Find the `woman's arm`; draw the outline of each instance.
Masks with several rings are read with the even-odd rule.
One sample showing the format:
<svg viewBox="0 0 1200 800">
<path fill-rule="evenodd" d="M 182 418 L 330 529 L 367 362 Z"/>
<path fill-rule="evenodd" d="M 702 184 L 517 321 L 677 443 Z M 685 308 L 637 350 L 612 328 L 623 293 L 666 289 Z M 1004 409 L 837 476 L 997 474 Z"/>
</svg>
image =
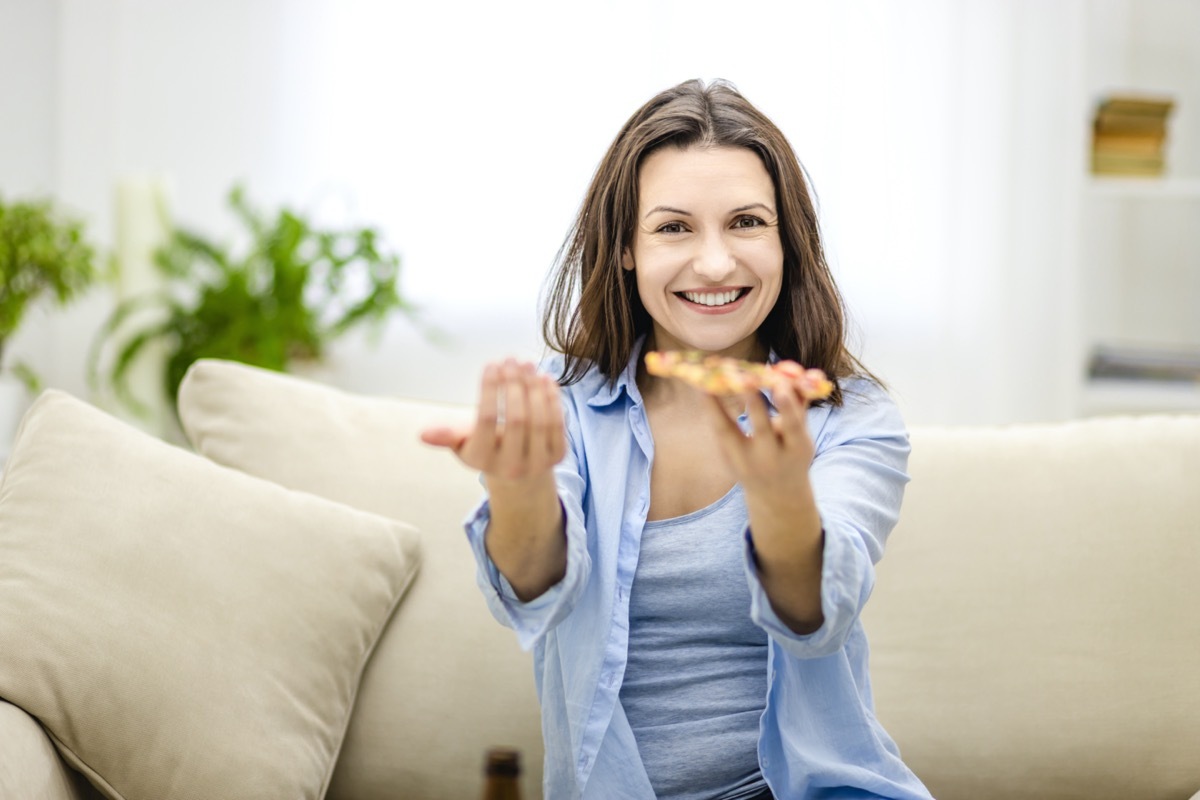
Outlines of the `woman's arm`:
<svg viewBox="0 0 1200 800">
<path fill-rule="evenodd" d="M 824 622 L 821 599 L 821 579 L 823 560 L 823 530 L 808 472 L 814 456 L 814 444 L 807 428 L 807 400 L 791 386 L 779 386 L 772 394 L 778 414 L 773 420 L 768 413 L 765 398 L 755 390 L 746 394 L 746 410 L 755 435 L 746 437 L 717 402 L 715 423 L 720 433 L 723 449 L 744 489 L 758 576 L 774 612 L 792 632 L 802 635 L 816 631 Z"/>
<path fill-rule="evenodd" d="M 438 428 L 422 432 L 423 442 L 451 449 L 465 465 L 482 473 L 489 497 L 490 518 L 485 536 L 487 554 L 523 603 L 536 598 L 562 579 L 568 567 L 563 513 L 552 470 L 565 455 L 566 437 L 558 383 L 551 377 L 537 373 L 533 365 L 511 359 L 484 367 L 475 425 L 469 430 Z"/>
<path fill-rule="evenodd" d="M 843 405 L 806 413 L 804 439 L 795 438 L 797 420 L 788 421 L 787 400 L 776 398 L 779 415 L 767 423 L 750 408 L 754 431 L 772 432 L 757 444 L 726 416 L 717 420 L 725 446 L 742 462 L 746 484 L 777 487 L 773 499 L 752 507 L 747 536 L 747 568 L 751 586 L 751 617 L 796 658 L 819 657 L 837 651 L 851 633 L 874 584 L 874 568 L 897 521 L 908 476 L 909 439 L 901 415 L 885 390 L 867 378 L 855 378 L 843 383 Z M 820 554 L 810 551 L 811 560 L 788 561 L 789 544 L 804 550 L 819 530 Z M 807 466 L 801 468 L 785 454 L 788 432 L 799 451 L 808 442 Z M 820 604 L 820 616 L 807 617 L 804 603 L 813 601 L 815 592 Z M 807 508 L 818 514 L 819 528 L 813 528 Z M 801 594 L 800 606 L 792 605 L 793 591 Z M 800 472 L 790 478 L 780 470 Z M 797 514 L 789 529 L 787 516 Z M 801 502 L 789 507 L 788 498 Z"/>
</svg>

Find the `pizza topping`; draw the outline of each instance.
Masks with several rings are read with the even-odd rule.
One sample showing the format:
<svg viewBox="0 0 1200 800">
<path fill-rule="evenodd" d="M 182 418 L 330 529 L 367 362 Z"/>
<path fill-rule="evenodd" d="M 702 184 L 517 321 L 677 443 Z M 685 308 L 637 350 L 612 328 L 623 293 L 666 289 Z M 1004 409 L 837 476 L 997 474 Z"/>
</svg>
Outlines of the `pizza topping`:
<svg viewBox="0 0 1200 800">
<path fill-rule="evenodd" d="M 821 369 L 806 368 L 794 361 L 784 360 L 771 365 L 706 354 L 696 351 L 650 351 L 645 356 L 646 369 L 652 376 L 677 378 L 710 394 L 721 395 L 740 394 L 752 389 L 772 389 L 784 385 L 793 385 L 809 400 L 823 399 L 832 393 L 834 386 Z"/>
</svg>

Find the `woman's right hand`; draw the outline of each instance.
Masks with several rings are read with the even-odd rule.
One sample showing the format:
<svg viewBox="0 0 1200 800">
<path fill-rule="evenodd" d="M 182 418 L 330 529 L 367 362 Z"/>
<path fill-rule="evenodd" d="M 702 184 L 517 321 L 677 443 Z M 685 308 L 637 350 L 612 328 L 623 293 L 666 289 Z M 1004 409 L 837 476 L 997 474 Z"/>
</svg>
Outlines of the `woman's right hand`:
<svg viewBox="0 0 1200 800">
<path fill-rule="evenodd" d="M 497 569 L 504 575 L 520 600 L 530 601 L 564 578 L 567 564 L 565 526 L 552 468 L 566 455 L 565 425 L 559 387 L 554 378 L 536 373 L 534 365 L 510 359 L 485 366 L 475 424 L 467 429 L 433 428 L 421 432 L 422 442 L 450 449 L 464 464 L 482 473 L 489 495 L 490 516 L 484 546 Z"/>
<path fill-rule="evenodd" d="M 537 373 L 534 365 L 510 359 L 486 365 L 482 377 L 476 419 L 473 426 L 463 429 L 445 427 L 429 428 L 420 433 L 425 443 L 450 449 L 465 465 L 484 474 L 487 482 L 512 483 L 545 476 L 564 457 L 566 447 L 565 430 L 558 383 L 549 376 Z"/>
</svg>

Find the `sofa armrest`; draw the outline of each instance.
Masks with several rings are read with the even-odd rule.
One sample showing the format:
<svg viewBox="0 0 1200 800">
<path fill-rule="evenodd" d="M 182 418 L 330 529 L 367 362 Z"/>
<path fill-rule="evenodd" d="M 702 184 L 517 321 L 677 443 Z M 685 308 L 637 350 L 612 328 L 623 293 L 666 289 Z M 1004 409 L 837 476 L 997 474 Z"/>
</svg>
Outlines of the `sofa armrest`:
<svg viewBox="0 0 1200 800">
<path fill-rule="evenodd" d="M 24 800 L 98 800 L 103 797 L 76 771 L 67 766 L 40 725 L 21 709 L 0 699 L 0 798 L 20 798 Z"/>
</svg>

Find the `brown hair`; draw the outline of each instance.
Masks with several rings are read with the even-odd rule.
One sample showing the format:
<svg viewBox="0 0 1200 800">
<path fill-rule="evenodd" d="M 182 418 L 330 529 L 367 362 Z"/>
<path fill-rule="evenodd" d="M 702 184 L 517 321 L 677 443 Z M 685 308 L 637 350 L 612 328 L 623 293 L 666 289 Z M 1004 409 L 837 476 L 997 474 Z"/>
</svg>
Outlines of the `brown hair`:
<svg viewBox="0 0 1200 800">
<path fill-rule="evenodd" d="M 774 184 L 784 258 L 780 297 L 758 331 L 761 343 L 780 357 L 823 369 L 837 387 L 831 401 L 841 404 L 840 377 L 867 373 L 845 347 L 844 307 L 822 250 L 816 212 L 802 166 L 782 132 L 726 81 L 703 82 L 691 79 L 657 95 L 635 112 L 618 133 L 596 170 L 574 224 L 558 254 L 550 280 L 542 327 L 547 346 L 567 357 L 561 381 L 566 385 L 578 381 L 593 363 L 613 382 L 627 365 L 638 337 L 652 330 L 651 319 L 642 304 L 633 275 L 622 269 L 622 253 L 633 244 L 637 214 L 639 166 L 648 155 L 661 147 L 744 147 L 758 154 Z"/>
</svg>

